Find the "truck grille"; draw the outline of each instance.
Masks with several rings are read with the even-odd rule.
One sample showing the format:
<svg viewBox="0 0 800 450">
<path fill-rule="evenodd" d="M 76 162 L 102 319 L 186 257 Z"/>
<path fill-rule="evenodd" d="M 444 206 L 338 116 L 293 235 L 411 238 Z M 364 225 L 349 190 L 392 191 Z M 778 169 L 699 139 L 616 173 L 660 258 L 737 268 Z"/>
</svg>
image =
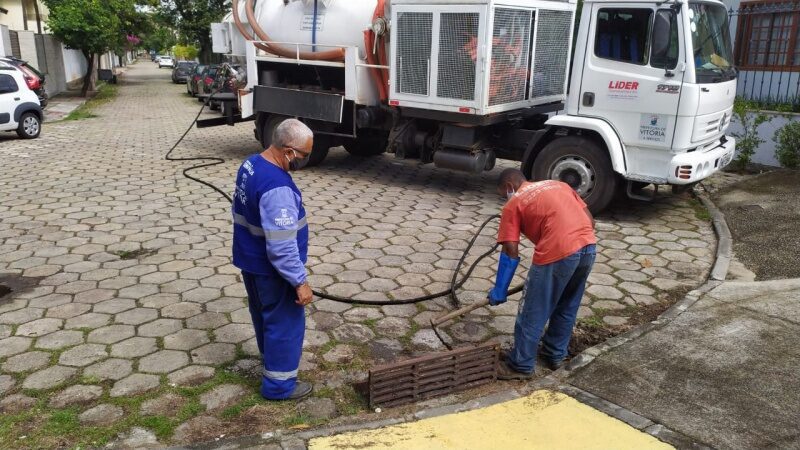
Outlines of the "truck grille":
<svg viewBox="0 0 800 450">
<path fill-rule="evenodd" d="M 440 17 L 440 43 L 438 67 L 437 96 L 443 98 L 470 100 L 475 100 L 475 85 L 478 31 L 480 17 L 478 13 L 442 13 Z"/>
<path fill-rule="evenodd" d="M 495 14 L 493 32 L 492 56 L 490 73 L 489 96 L 489 106 L 521 101 L 525 100 L 527 95 L 526 89 L 529 77 L 530 41 L 532 22 L 532 11 L 524 10 L 505 8 L 495 8 Z"/>
<path fill-rule="evenodd" d="M 398 81 L 396 85 L 396 92 L 405 94 L 428 95 L 430 69 L 432 26 L 433 14 L 420 12 L 405 12 L 398 15 L 397 50 L 396 61 L 398 73 Z"/>
<path fill-rule="evenodd" d="M 536 42 L 533 80 L 531 97 L 534 98 L 565 94 L 565 82 L 567 70 L 569 47 L 571 40 L 570 31 L 573 18 L 573 13 L 569 11 L 562 11 L 540 10 L 537 20 L 538 24 Z"/>
</svg>

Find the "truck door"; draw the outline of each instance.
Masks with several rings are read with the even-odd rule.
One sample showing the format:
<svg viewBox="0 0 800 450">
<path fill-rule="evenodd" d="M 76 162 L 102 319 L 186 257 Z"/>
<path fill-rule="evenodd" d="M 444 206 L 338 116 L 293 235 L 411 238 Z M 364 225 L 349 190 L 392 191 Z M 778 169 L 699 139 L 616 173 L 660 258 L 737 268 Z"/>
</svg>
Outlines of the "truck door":
<svg viewBox="0 0 800 450">
<path fill-rule="evenodd" d="M 681 25 L 676 12 L 667 6 L 658 7 L 651 3 L 593 3 L 592 20 L 588 36 L 585 63 L 580 89 L 579 114 L 604 119 L 617 131 L 625 147 L 628 173 L 645 173 L 651 171 L 639 166 L 659 160 L 653 152 L 662 153 L 671 148 L 682 84 L 684 52 L 680 43 Z"/>
</svg>

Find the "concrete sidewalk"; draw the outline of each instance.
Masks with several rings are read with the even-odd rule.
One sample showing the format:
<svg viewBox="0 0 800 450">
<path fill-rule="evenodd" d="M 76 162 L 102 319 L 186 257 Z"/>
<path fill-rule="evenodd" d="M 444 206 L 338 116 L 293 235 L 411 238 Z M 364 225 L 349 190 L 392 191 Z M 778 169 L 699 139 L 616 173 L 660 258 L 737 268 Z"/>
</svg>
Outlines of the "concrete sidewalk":
<svg viewBox="0 0 800 450">
<path fill-rule="evenodd" d="M 592 363 L 578 370 L 568 378 L 567 382 L 712 447 L 719 448 L 800 448 L 800 390 L 796 387 L 800 370 L 800 279 L 757 282 L 725 282 L 704 295 L 690 308 L 671 322 L 596 358 Z"/>
</svg>

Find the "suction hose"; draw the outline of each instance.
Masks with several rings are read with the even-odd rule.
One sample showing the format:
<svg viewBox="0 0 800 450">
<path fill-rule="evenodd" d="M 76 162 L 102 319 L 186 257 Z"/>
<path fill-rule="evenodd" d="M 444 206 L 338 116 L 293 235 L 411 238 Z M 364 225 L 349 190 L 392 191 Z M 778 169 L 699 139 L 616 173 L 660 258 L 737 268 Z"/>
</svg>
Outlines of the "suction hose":
<svg viewBox="0 0 800 450">
<path fill-rule="evenodd" d="M 469 267 L 463 277 L 459 278 L 460 271 L 466 259 L 482 231 L 493 221 L 499 218 L 499 215 L 493 215 L 485 220 L 476 231 L 461 256 L 453 272 L 449 288 L 439 292 L 423 296 L 399 300 L 365 300 L 342 297 L 318 291 L 312 291 L 317 297 L 337 302 L 358 305 L 384 306 L 389 305 L 413 304 L 449 296 L 455 308 L 461 306 L 457 291 L 464 285 L 480 262 L 494 253 L 497 249 L 498 245 L 479 256 Z M 182 174 L 187 178 L 204 185 L 212 189 L 232 204 L 233 199 L 229 194 L 211 183 L 193 176 L 189 172 L 196 169 L 218 165 L 227 162 L 222 158 L 210 156 L 186 157 L 172 157 L 171 155 L 182 142 L 198 121 L 204 109 L 220 89 L 216 89 L 204 102 L 194 119 L 186 130 L 164 156 L 167 161 L 206 161 L 202 163 L 182 170 Z M 507 295 L 512 295 L 523 291 L 523 284 L 509 290 Z"/>
<path fill-rule="evenodd" d="M 344 48 L 338 48 L 331 50 L 320 52 L 301 52 L 276 44 L 266 43 L 270 53 L 287 58 L 297 58 L 309 60 L 340 61 L 344 61 L 345 56 L 345 52 Z M 255 16 L 254 9 L 254 0 L 246 0 L 245 11 L 249 24 L 257 36 L 263 41 L 272 41 L 270 37 L 260 26 Z M 244 28 L 240 22 L 237 9 L 234 15 L 234 21 L 237 22 L 237 27 L 240 31 Z M 238 6 L 238 0 L 233 0 L 232 4 L 234 9 Z"/>
</svg>

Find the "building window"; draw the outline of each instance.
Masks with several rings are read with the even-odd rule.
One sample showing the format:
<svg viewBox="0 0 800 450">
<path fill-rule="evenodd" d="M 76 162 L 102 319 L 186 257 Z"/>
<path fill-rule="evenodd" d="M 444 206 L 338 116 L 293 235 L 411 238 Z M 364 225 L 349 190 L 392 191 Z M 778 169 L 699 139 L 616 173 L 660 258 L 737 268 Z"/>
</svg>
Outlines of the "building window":
<svg viewBox="0 0 800 450">
<path fill-rule="evenodd" d="M 740 69 L 751 70 L 777 71 L 782 70 L 800 71 L 800 5 L 792 2 L 750 2 L 742 4 L 738 14 L 738 18 L 736 42 L 736 64 Z"/>
</svg>

